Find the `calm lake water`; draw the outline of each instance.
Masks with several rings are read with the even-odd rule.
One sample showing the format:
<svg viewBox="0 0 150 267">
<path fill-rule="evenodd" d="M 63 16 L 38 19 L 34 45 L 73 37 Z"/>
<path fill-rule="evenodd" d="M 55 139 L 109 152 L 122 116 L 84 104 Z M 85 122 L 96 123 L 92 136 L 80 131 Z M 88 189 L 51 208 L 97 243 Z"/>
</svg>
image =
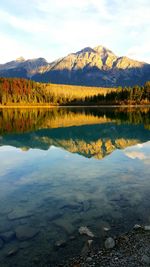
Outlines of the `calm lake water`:
<svg viewBox="0 0 150 267">
<path fill-rule="evenodd" d="M 80 253 L 88 237 L 79 235 L 78 228 L 85 225 L 95 234 L 94 242 L 97 247 L 102 246 L 106 235 L 114 236 L 129 230 L 136 224 L 150 224 L 150 218 L 150 112 L 150 108 L 131 109 L 67 108 L 56 109 L 10 109 L 0 110 L 0 267 L 56 266 L 60 262 Z M 64 246 L 57 247 L 61 240 L 65 242 Z M 104 231 L 104 227 L 110 228 L 109 234 Z"/>
</svg>

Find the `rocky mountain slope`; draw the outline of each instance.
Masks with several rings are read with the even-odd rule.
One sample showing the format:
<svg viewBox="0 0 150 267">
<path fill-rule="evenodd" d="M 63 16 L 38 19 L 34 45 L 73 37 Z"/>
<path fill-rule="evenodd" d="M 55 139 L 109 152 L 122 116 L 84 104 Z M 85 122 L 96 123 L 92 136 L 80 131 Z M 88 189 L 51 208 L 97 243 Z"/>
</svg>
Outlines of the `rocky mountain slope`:
<svg viewBox="0 0 150 267">
<path fill-rule="evenodd" d="M 48 64 L 48 63 L 44 58 L 30 59 L 26 60 L 22 57 L 4 64 L 0 64 L 0 76 L 3 77 L 11 77 L 28 78 L 32 78 L 33 75 L 37 73 L 39 73 L 39 69 L 45 68 Z"/>
<path fill-rule="evenodd" d="M 18 77 L 31 78 L 36 81 L 44 82 L 48 82 L 64 84 L 88 85 L 93 86 L 127 86 L 137 84 L 141 85 L 150 79 L 150 64 L 133 60 L 129 58 L 125 57 L 119 57 L 115 55 L 112 51 L 102 46 L 98 46 L 94 48 L 87 47 L 75 53 L 72 53 L 49 64 L 45 59 L 41 58 L 30 60 L 25 60 L 22 58 L 17 59 L 16 61 L 12 61 L 8 63 L 0 65 L 0 76 L 9 77 Z"/>
</svg>

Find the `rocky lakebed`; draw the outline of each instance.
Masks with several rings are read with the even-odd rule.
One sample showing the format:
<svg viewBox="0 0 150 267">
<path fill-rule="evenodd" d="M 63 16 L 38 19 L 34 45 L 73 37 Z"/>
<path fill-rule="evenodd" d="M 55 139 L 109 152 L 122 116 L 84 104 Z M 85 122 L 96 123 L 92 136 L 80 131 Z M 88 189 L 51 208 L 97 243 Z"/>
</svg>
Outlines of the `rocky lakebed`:
<svg viewBox="0 0 150 267">
<path fill-rule="evenodd" d="M 16 215 L 20 222 L 22 223 L 17 225 L 14 230 L 10 229 L 9 225 L 5 224 L 4 223 L 2 232 L 2 223 L 0 230 L 0 266 L 3 267 L 22 267 L 20 266 L 33 267 L 37 266 L 44 267 L 97 267 L 142 267 L 150 266 L 150 225 L 146 225 L 144 226 L 137 224 L 129 231 L 116 236 L 112 233 L 111 228 L 107 227 L 103 228 L 104 233 L 102 243 L 96 236 L 88 226 L 82 226 L 72 235 L 70 235 L 68 239 L 58 239 L 53 245 L 53 250 L 59 258 L 61 254 L 60 260 L 51 260 L 51 251 L 44 251 L 40 245 L 40 250 L 32 253 L 34 242 L 41 242 L 38 238 L 40 235 L 42 230 L 33 226 L 28 226 L 26 223 L 26 217 L 20 213 L 14 214 L 11 212 L 7 215 L 12 222 L 16 221 Z M 74 254 L 73 258 L 68 256 Z M 76 253 L 80 250 L 79 254 Z"/>
</svg>

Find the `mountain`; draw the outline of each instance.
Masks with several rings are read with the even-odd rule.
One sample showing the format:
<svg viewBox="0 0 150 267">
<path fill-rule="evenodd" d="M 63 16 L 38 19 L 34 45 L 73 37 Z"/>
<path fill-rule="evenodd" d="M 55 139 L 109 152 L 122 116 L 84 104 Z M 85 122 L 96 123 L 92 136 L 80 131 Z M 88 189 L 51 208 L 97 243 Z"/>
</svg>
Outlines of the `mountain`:
<svg viewBox="0 0 150 267">
<path fill-rule="evenodd" d="M 32 78 L 32 77 L 35 73 L 39 73 L 39 69 L 43 70 L 42 69 L 42 68 L 47 66 L 48 64 L 48 63 L 44 58 L 30 59 L 26 60 L 22 57 L 20 57 L 15 60 L 4 64 L 0 64 L 0 76 L 3 77 L 10 77 L 27 78 Z"/>
<path fill-rule="evenodd" d="M 36 81 L 43 82 L 48 82 L 62 84 L 88 85 L 91 86 L 104 86 L 108 87 L 113 86 L 131 86 L 136 84 L 143 85 L 146 81 L 150 79 L 150 64 L 133 60 L 125 56 L 121 57 L 116 56 L 112 51 L 102 46 L 98 46 L 94 48 L 87 47 L 75 53 L 72 53 L 49 64 L 45 59 L 41 58 L 30 60 L 25 60 L 22 58 L 17 59 L 16 61 L 12 61 L 8 63 L 0 65 L 0 76 L 9 77 L 17 77 L 30 78 Z"/>
</svg>

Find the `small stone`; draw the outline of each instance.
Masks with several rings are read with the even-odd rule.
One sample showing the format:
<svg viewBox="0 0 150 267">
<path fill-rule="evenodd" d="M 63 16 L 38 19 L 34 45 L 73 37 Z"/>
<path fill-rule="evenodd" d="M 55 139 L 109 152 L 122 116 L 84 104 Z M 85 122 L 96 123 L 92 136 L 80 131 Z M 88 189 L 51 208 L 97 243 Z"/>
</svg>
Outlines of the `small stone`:
<svg viewBox="0 0 150 267">
<path fill-rule="evenodd" d="M 13 247 L 15 248 L 10 249 L 7 254 L 6 256 L 8 257 L 16 255 L 19 250 L 18 247 Z"/>
<path fill-rule="evenodd" d="M 2 249 L 4 244 L 3 240 L 0 238 L 0 249 Z"/>
<path fill-rule="evenodd" d="M 150 231 L 150 226 L 144 226 L 144 230 L 146 231 Z"/>
<path fill-rule="evenodd" d="M 94 235 L 87 227 L 81 226 L 79 229 L 79 233 L 82 235 L 86 235 L 93 238 L 94 236 Z"/>
<path fill-rule="evenodd" d="M 12 231 L 7 231 L 9 232 L 1 233 L 0 236 L 3 240 L 3 241 L 7 243 L 11 241 L 11 240 L 15 238 L 15 233 Z"/>
<path fill-rule="evenodd" d="M 135 224 L 133 228 L 133 229 L 137 230 L 142 228 L 141 225 Z"/>
<path fill-rule="evenodd" d="M 82 249 L 81 254 L 82 257 L 86 257 L 87 256 L 89 251 L 89 247 L 87 243 L 86 241 Z"/>
<path fill-rule="evenodd" d="M 55 246 L 57 248 L 63 247 L 66 246 L 66 241 L 64 240 L 58 240 L 60 241 L 56 241 Z"/>
<path fill-rule="evenodd" d="M 105 244 L 105 248 L 107 249 L 111 249 L 115 247 L 115 242 L 113 238 L 110 237 L 106 239 Z"/>
<path fill-rule="evenodd" d="M 92 262 L 92 258 L 90 257 L 89 256 L 86 260 L 87 264 L 88 263 Z"/>
<path fill-rule="evenodd" d="M 150 257 L 146 256 L 148 255 L 143 255 L 141 261 L 142 259 L 142 262 L 149 265 L 150 263 Z"/>
<path fill-rule="evenodd" d="M 89 240 L 87 241 L 89 248 L 90 248 L 93 242 L 93 240 Z"/>
<path fill-rule="evenodd" d="M 110 231 L 110 228 L 104 227 L 103 230 L 107 232 L 108 231 Z"/>
<path fill-rule="evenodd" d="M 76 237 L 75 236 L 71 236 L 68 238 L 72 241 L 76 239 Z"/>
</svg>

